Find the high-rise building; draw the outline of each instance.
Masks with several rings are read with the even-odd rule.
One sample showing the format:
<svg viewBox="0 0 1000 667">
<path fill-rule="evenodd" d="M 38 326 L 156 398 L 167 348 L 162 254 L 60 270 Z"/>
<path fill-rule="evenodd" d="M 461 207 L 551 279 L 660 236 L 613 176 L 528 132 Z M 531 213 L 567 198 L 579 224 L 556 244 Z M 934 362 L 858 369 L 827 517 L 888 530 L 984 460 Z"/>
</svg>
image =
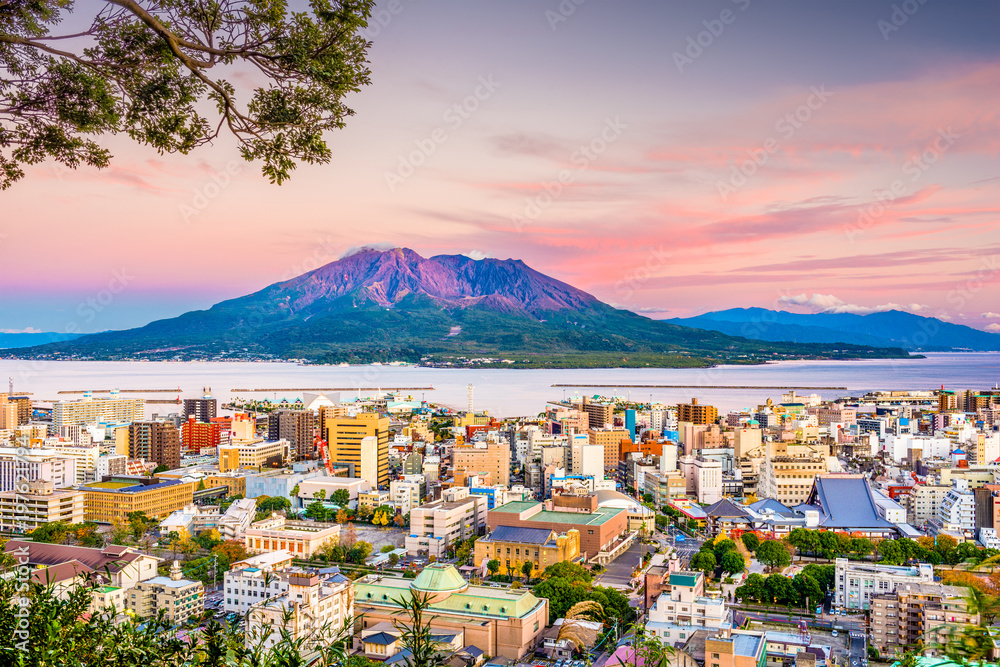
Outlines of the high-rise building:
<svg viewBox="0 0 1000 667">
<path fill-rule="evenodd" d="M 693 398 L 690 404 L 678 404 L 678 422 L 690 422 L 696 424 L 711 424 L 716 422 L 718 418 L 718 411 L 715 406 L 698 404 L 698 398 Z"/>
<path fill-rule="evenodd" d="M 591 429 L 602 428 L 613 424 L 613 415 L 614 405 L 606 403 L 592 403 L 585 395 L 579 408 L 588 415 L 589 426 Z"/>
<path fill-rule="evenodd" d="M 354 417 L 326 417 L 322 426 L 322 437 L 328 442 L 331 459 L 336 464 L 354 464 L 356 472 L 361 470 L 363 461 L 363 441 L 367 436 L 376 438 L 377 464 L 377 479 L 379 488 L 389 488 L 389 469 L 388 460 L 390 419 L 386 417 L 382 417 L 377 413 L 362 413 Z"/>
<path fill-rule="evenodd" d="M 217 416 L 217 400 L 208 395 L 199 398 L 189 398 L 183 399 L 183 408 L 182 417 L 187 420 L 193 417 L 199 422 L 209 422 Z"/>
<path fill-rule="evenodd" d="M 293 454 L 297 460 L 310 459 L 315 457 L 315 439 L 317 418 L 316 413 L 309 410 L 280 410 L 269 414 L 268 419 L 268 440 L 286 439 L 291 445 Z"/>
<path fill-rule="evenodd" d="M 827 472 L 826 458 L 819 456 L 794 457 L 790 456 L 776 456 L 764 460 L 758 482 L 757 493 L 759 497 L 773 499 L 787 506 L 792 507 L 804 503 L 812 490 L 815 476 Z"/>
<path fill-rule="evenodd" d="M 464 484 L 464 480 L 469 476 L 484 473 L 490 473 L 491 484 L 510 485 L 510 467 L 511 461 L 509 444 L 505 441 L 501 443 L 492 442 L 486 443 L 478 443 L 474 445 L 456 446 L 452 451 L 452 465 L 457 484 Z"/>
<path fill-rule="evenodd" d="M 627 430 L 619 428 L 607 427 L 600 428 L 591 428 L 589 432 L 590 444 L 602 446 L 604 450 L 604 465 L 606 469 L 616 469 L 621 456 L 621 446 L 623 440 L 629 440 L 629 434 Z"/>
<path fill-rule="evenodd" d="M 197 421 L 194 416 L 190 416 L 187 421 L 182 427 L 182 442 L 186 451 L 199 452 L 204 449 L 216 448 L 229 442 L 230 419 L 226 417 L 216 417 L 207 423 Z"/>
<path fill-rule="evenodd" d="M 969 606 L 965 588 L 929 582 L 922 582 L 896 586 L 894 592 L 880 592 L 871 599 L 871 644 L 886 655 L 898 647 L 915 645 L 919 643 L 929 646 L 946 642 L 949 634 L 957 627 L 979 624 L 979 618 Z"/>
<path fill-rule="evenodd" d="M 30 397 L 6 393 L 0 395 L 0 429 L 7 430 L 13 430 L 18 426 L 26 424 L 31 421 L 32 404 Z"/>
<path fill-rule="evenodd" d="M 180 467 L 180 431 L 172 424 L 166 422 L 138 421 L 129 425 L 128 432 L 129 454 L 130 458 L 140 458 L 155 463 L 159 466 L 164 466 L 168 469 L 174 469 Z"/>
<path fill-rule="evenodd" d="M 59 433 L 62 427 L 76 424 L 105 423 L 122 424 L 144 419 L 145 415 L 145 401 L 141 398 L 121 398 L 115 391 L 110 398 L 93 398 L 88 391 L 81 400 L 54 402 L 52 411 L 53 419 L 52 432 Z"/>
</svg>

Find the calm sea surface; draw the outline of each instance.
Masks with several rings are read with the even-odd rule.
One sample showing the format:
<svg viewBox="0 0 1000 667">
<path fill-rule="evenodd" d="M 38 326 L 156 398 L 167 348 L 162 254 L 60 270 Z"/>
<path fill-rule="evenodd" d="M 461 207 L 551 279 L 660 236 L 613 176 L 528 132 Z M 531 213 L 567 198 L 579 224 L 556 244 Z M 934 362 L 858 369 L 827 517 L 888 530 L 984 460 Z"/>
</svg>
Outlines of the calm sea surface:
<svg viewBox="0 0 1000 667">
<path fill-rule="evenodd" d="M 293 400 L 308 388 L 343 388 L 341 399 L 346 400 L 394 387 L 434 387 L 402 393 L 464 409 L 470 382 L 474 387 L 474 408 L 500 416 L 530 415 L 543 411 L 546 401 L 582 394 L 614 395 L 672 403 L 696 397 L 725 411 L 759 405 L 769 397 L 779 402 L 784 386 L 838 386 L 847 390 L 799 390 L 800 395 L 817 393 L 826 398 L 856 395 L 877 389 L 989 388 L 1000 382 L 1000 353 L 953 353 L 927 355 L 926 359 L 840 362 L 785 362 L 756 366 L 722 366 L 711 369 L 471 370 L 378 366 L 303 366 L 287 363 L 157 362 L 39 362 L 0 359 L 0 391 L 6 391 L 6 377 L 13 377 L 16 391 L 29 391 L 38 402 L 80 397 L 56 393 L 62 390 L 178 389 L 170 393 L 126 394 L 153 399 L 201 396 L 203 387 L 211 387 L 212 395 L 224 401 L 234 396 Z M 693 385 L 682 389 L 625 388 L 625 384 L 658 384 Z M 716 389 L 708 385 L 760 385 L 776 389 Z M 177 412 L 177 406 L 149 404 L 147 413 Z M 265 393 L 232 392 L 236 389 L 274 389 Z M 580 387 L 555 388 L 554 383 L 576 384 Z M 613 385 L 607 388 L 596 388 L 592 385 Z"/>
</svg>

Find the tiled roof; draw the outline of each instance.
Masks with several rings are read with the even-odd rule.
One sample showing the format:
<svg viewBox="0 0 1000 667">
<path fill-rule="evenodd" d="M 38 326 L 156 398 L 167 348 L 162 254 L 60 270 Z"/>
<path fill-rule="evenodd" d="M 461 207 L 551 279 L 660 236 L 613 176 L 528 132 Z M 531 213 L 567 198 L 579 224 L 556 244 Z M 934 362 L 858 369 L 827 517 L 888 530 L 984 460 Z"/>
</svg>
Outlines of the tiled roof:
<svg viewBox="0 0 1000 667">
<path fill-rule="evenodd" d="M 704 510 L 707 515 L 713 517 L 724 517 L 728 518 L 737 517 L 748 517 L 749 515 L 746 510 L 732 502 L 731 500 L 724 498 L 714 504 L 708 507 Z"/>
<path fill-rule="evenodd" d="M 8 553 L 27 545 L 29 565 L 39 565 L 54 566 L 72 561 L 76 561 L 99 573 L 110 572 L 117 572 L 144 554 L 133 551 L 129 551 L 127 547 L 112 545 L 102 549 L 34 542 L 12 539 L 5 544 L 4 551 Z"/>
<path fill-rule="evenodd" d="M 880 528 L 893 529 L 893 525 L 878 515 L 876 504 L 873 498 L 868 479 L 861 475 L 833 475 L 817 475 L 808 503 L 821 511 L 820 525 L 827 528 Z"/>
<path fill-rule="evenodd" d="M 498 526 L 487 539 L 482 541 L 505 542 L 509 542 L 541 545 L 547 543 L 553 531 L 546 528 L 535 528 L 507 526 Z"/>
</svg>

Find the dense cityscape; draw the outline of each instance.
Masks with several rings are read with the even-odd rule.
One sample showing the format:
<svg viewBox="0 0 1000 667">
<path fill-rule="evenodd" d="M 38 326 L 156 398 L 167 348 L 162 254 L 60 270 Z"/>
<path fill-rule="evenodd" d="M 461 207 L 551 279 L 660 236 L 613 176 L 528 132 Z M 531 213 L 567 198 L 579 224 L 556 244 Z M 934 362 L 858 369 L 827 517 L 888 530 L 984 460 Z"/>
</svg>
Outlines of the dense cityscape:
<svg viewBox="0 0 1000 667">
<path fill-rule="evenodd" d="M 993 622 L 1000 588 L 997 512 L 1000 508 L 1000 389 L 884 391 L 830 401 L 789 391 L 727 415 L 695 398 L 679 405 L 636 403 L 622 397 L 577 396 L 540 405 L 538 415 L 501 419 L 476 409 L 472 384 L 465 409 L 457 410 L 399 394 L 374 392 L 344 400 L 337 394 L 307 393 L 221 405 L 211 394 L 152 405 L 114 390 L 44 404 L 13 390 L 0 396 L 0 520 L 7 569 L 65 599 L 86 590 L 88 612 L 121 623 L 161 622 L 166 633 L 196 644 L 214 622 L 234 629 L 266 649 L 291 640 L 307 655 L 319 655 L 336 630 L 350 658 L 396 663 L 412 653 L 399 622 L 407 600 L 426 598 L 438 655 L 453 665 L 613 664 L 650 637 L 699 663 L 857 665 L 894 658 L 901 647 L 936 656 L 954 634 L 973 641 L 966 651 L 993 651 L 988 635 L 968 633 Z"/>
</svg>

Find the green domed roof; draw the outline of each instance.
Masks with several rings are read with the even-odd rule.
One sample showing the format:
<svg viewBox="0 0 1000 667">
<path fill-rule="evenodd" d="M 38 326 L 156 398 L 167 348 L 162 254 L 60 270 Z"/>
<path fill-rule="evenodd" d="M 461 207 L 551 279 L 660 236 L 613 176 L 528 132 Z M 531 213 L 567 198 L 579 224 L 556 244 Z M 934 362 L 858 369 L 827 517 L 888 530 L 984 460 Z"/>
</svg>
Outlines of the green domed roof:
<svg viewBox="0 0 1000 667">
<path fill-rule="evenodd" d="M 462 591 L 468 588 L 468 583 L 459 573 L 453 565 L 436 563 L 426 566 L 422 572 L 412 581 L 411 588 L 425 592 L 438 593 L 452 593 Z"/>
</svg>

